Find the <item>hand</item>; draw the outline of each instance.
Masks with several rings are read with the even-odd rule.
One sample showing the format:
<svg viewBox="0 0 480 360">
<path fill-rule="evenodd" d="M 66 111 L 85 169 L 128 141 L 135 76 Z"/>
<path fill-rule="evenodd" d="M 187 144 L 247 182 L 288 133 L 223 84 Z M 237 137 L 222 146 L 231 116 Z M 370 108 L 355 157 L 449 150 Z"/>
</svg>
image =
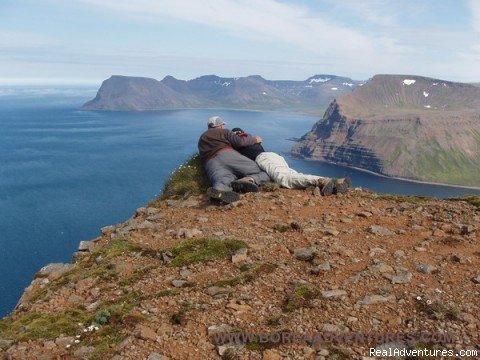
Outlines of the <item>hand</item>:
<svg viewBox="0 0 480 360">
<path fill-rule="evenodd" d="M 262 143 L 263 141 L 263 140 L 260 136 L 256 135 L 255 137 L 256 143 Z"/>
</svg>

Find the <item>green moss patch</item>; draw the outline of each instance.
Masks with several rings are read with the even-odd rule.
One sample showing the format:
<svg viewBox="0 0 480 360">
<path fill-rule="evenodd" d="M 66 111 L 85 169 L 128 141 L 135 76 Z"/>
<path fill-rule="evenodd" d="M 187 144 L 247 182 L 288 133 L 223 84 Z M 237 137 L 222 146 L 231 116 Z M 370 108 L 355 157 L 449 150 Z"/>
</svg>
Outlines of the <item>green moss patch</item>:
<svg viewBox="0 0 480 360">
<path fill-rule="evenodd" d="M 212 260 L 228 258 L 235 253 L 238 249 L 247 247 L 246 243 L 240 240 L 233 240 L 231 239 L 221 240 L 209 238 L 200 238 L 196 239 L 186 240 L 181 243 L 170 250 L 174 257 L 171 262 L 171 266 L 179 267 L 197 263 L 207 262 Z"/>
<path fill-rule="evenodd" d="M 311 301 L 319 295 L 320 291 L 310 285 L 306 284 L 301 284 L 296 286 L 290 294 L 286 297 L 283 307 L 283 312 L 291 312 L 296 310 L 300 308 L 309 306 Z"/>
</svg>

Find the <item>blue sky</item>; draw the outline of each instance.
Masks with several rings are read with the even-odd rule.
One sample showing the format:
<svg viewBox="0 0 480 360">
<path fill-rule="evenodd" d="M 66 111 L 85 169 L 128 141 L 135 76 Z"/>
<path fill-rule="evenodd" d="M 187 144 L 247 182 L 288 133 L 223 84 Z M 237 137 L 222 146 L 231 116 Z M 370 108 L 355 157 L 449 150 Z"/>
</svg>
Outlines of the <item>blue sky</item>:
<svg viewBox="0 0 480 360">
<path fill-rule="evenodd" d="M 362 80 L 379 73 L 414 74 L 467 82 L 480 82 L 480 0 L 282 0 L 41 0 L 0 0 L 0 84 L 81 83 L 98 84 L 113 74 L 154 77 L 160 79 L 169 74 L 181 79 L 189 79 L 208 74 L 230 77 L 258 74 L 268 79 L 305 79 L 314 74 L 336 74 Z"/>
</svg>

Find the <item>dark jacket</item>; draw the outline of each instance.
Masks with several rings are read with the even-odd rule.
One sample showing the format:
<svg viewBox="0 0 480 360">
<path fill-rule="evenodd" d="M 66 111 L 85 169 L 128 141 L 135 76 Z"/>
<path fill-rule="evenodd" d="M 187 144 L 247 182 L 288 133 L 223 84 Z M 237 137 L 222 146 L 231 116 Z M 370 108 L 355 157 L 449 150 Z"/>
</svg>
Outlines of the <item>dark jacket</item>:
<svg viewBox="0 0 480 360">
<path fill-rule="evenodd" d="M 255 144 L 242 147 L 237 149 L 237 151 L 248 158 L 252 159 L 254 161 L 259 154 L 265 152 L 265 151 L 261 143 L 255 143 Z M 245 133 L 244 133 L 238 136 L 243 137 L 248 137 L 249 135 Z"/>
<path fill-rule="evenodd" d="M 200 137 L 198 144 L 199 153 L 203 163 L 205 163 L 216 155 L 219 151 L 227 149 L 237 149 L 251 145 L 256 144 L 256 139 L 251 136 L 241 137 L 226 129 L 216 128 L 211 128 L 204 132 Z"/>
</svg>

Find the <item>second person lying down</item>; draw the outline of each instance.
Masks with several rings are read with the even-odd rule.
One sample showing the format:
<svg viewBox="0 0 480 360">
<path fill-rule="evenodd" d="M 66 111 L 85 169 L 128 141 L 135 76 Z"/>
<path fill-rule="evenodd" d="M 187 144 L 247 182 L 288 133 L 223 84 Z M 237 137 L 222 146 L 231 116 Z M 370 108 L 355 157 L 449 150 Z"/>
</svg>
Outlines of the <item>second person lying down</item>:
<svg viewBox="0 0 480 360">
<path fill-rule="evenodd" d="M 286 188 L 292 188 L 301 189 L 313 186 L 319 186 L 322 195 L 326 196 L 339 193 L 345 193 L 352 185 L 350 178 L 342 178 L 336 179 L 300 173 L 290 168 L 284 158 L 277 153 L 265 151 L 261 143 L 257 143 L 252 145 L 241 147 L 237 149 L 240 153 L 256 162 L 260 169 L 266 172 L 274 182 Z M 235 128 L 231 131 L 240 136 L 249 136 L 241 128 Z"/>
</svg>

